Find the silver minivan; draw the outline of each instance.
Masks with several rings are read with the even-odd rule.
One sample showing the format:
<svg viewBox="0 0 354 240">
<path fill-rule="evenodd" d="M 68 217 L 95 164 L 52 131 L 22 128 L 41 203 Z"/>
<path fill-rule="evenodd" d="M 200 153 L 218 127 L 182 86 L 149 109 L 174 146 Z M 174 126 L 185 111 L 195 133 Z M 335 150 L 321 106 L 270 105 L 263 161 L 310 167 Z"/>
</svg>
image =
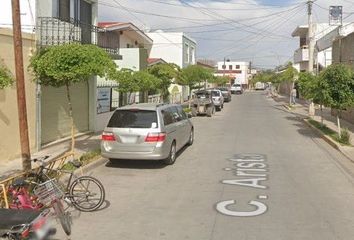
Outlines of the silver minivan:
<svg viewBox="0 0 354 240">
<path fill-rule="evenodd" d="M 194 138 L 194 127 L 188 116 L 183 110 L 182 106 L 173 104 L 144 103 L 125 106 L 117 109 L 113 114 L 107 126 L 102 134 L 101 147 L 101 153 L 103 157 L 107 158 L 111 161 L 118 159 L 155 160 L 162 160 L 167 164 L 171 165 L 175 162 L 178 151 L 187 144 L 192 145 Z"/>
</svg>

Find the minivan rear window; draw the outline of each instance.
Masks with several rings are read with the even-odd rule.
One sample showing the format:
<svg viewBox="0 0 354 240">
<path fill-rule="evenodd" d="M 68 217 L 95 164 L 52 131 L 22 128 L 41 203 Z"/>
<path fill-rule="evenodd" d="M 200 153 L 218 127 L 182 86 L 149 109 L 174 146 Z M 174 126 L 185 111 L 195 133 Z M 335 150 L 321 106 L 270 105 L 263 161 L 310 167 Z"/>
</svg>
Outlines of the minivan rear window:
<svg viewBox="0 0 354 240">
<path fill-rule="evenodd" d="M 158 124 L 156 111 L 144 110 L 133 109 L 131 110 L 119 110 L 115 111 L 110 120 L 107 127 L 116 128 L 151 128 L 153 121 L 154 123 Z"/>
</svg>

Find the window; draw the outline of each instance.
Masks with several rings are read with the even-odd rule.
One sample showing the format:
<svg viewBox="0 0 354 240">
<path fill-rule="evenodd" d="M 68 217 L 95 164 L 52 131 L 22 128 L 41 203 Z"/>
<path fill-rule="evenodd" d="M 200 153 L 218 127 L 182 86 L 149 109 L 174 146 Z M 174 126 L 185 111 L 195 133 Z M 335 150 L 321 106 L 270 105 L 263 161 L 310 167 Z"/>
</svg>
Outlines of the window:
<svg viewBox="0 0 354 240">
<path fill-rule="evenodd" d="M 191 51 L 190 58 L 191 56 L 190 63 L 193 64 L 195 63 L 195 48 L 193 47 L 191 47 Z"/>
<path fill-rule="evenodd" d="M 157 115 L 156 111 L 152 111 L 135 109 L 130 109 L 128 110 L 119 110 L 115 111 L 110 120 L 108 124 L 108 127 L 119 128 L 151 128 L 153 122 L 158 123 L 157 119 Z"/>
<path fill-rule="evenodd" d="M 240 69 L 240 65 L 236 65 L 236 67 L 235 65 L 236 69 Z"/>
<path fill-rule="evenodd" d="M 232 70 L 232 65 L 229 65 L 229 70 Z"/>
<path fill-rule="evenodd" d="M 69 21 L 70 17 L 70 0 L 59 0 L 59 7 L 58 18 L 65 21 Z"/>
<path fill-rule="evenodd" d="M 185 52 L 184 56 L 185 54 L 184 58 L 184 62 L 189 62 L 190 53 L 188 52 L 190 51 L 189 46 L 186 42 L 185 45 L 184 54 Z"/>
<path fill-rule="evenodd" d="M 184 120 L 188 118 L 186 113 L 184 111 L 182 107 L 180 106 L 177 107 L 178 113 L 180 116 L 181 120 Z"/>
<path fill-rule="evenodd" d="M 163 116 L 164 125 L 167 126 L 173 123 L 174 123 L 174 118 L 172 112 L 170 108 L 168 108 L 161 111 L 161 112 Z"/>
</svg>

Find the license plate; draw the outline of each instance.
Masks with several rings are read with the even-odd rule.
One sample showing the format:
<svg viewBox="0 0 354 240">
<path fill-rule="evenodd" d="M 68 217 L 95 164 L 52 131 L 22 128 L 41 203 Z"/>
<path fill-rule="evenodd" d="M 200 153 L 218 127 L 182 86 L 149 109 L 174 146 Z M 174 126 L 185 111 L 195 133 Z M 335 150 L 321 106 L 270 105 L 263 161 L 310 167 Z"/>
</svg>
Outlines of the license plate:
<svg viewBox="0 0 354 240">
<path fill-rule="evenodd" d="M 199 112 L 204 112 L 204 106 L 200 106 L 199 108 Z"/>
</svg>

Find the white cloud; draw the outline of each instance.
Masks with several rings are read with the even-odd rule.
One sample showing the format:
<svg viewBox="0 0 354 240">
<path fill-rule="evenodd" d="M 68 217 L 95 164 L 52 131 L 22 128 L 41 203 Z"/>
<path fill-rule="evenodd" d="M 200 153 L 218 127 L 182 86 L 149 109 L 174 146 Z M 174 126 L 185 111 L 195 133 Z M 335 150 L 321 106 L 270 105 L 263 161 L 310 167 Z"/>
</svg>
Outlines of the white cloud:
<svg viewBox="0 0 354 240">
<path fill-rule="evenodd" d="M 306 24 L 307 20 L 307 11 L 305 1 L 294 1 L 283 7 L 271 7 L 263 5 L 256 0 L 203 1 L 151 0 L 101 0 L 99 7 L 99 21 L 114 21 L 131 22 L 144 29 L 165 29 L 165 31 L 184 31 L 198 41 L 198 58 L 207 58 L 217 60 L 221 60 L 225 57 L 235 60 L 253 61 L 256 66 L 271 67 L 290 60 L 294 51 L 298 46 L 298 39 L 291 39 L 291 33 L 297 25 Z M 333 5 L 343 5 L 345 13 L 354 11 L 354 4 L 347 0 L 318 0 L 314 6 L 314 22 L 328 22 L 328 6 Z M 347 21 L 353 20 L 354 16 L 350 16 Z M 155 16 L 164 15 L 170 17 Z M 200 25 L 210 25 L 203 27 Z"/>
</svg>

